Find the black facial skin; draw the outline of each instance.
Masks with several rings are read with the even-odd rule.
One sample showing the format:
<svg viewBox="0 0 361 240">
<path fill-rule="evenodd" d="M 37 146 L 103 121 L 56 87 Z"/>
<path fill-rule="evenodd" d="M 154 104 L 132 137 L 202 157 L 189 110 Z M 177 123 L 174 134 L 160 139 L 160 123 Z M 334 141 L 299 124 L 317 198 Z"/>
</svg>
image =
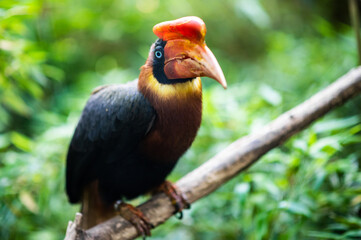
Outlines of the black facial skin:
<svg viewBox="0 0 361 240">
<path fill-rule="evenodd" d="M 167 43 L 168 42 L 161 40 L 163 39 L 158 39 L 156 40 L 153 54 L 153 74 L 159 83 L 164 84 L 184 83 L 185 82 L 190 81 L 194 78 L 174 79 L 168 79 L 165 74 L 164 69 L 164 48 Z"/>
</svg>

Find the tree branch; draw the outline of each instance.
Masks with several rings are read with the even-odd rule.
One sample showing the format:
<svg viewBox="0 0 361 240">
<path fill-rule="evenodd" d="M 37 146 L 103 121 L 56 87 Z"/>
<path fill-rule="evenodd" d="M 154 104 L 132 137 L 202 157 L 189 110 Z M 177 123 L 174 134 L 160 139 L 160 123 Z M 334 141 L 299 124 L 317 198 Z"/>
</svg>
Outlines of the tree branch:
<svg viewBox="0 0 361 240">
<path fill-rule="evenodd" d="M 257 161 L 259 158 L 270 150 L 278 146 L 295 134 L 308 126 L 314 121 L 318 119 L 334 108 L 345 103 L 345 102 L 361 92 L 361 67 L 352 70 L 334 83 L 318 93 L 303 103 L 282 115 L 258 132 L 239 139 L 230 145 L 211 159 L 179 180 L 176 184 L 191 203 L 209 194 L 233 177 Z M 65 239 L 84 239 L 91 240 L 95 239 L 108 240 L 133 239 L 138 236 L 136 229 L 124 219 L 118 216 L 111 219 L 88 230 L 84 231 L 79 229 L 77 224 L 69 224 L 76 232 L 75 237 Z M 155 227 L 162 223 L 172 216 L 174 209 L 169 200 L 164 194 L 159 194 L 139 206 L 140 209 Z M 70 231 L 67 235 L 71 235 Z"/>
<path fill-rule="evenodd" d="M 356 42 L 357 44 L 359 66 L 361 63 L 361 48 L 360 29 L 360 22 L 359 15 L 358 4 L 357 0 L 349 0 L 349 9 L 351 21 L 351 25 L 353 26 L 355 33 Z"/>
</svg>

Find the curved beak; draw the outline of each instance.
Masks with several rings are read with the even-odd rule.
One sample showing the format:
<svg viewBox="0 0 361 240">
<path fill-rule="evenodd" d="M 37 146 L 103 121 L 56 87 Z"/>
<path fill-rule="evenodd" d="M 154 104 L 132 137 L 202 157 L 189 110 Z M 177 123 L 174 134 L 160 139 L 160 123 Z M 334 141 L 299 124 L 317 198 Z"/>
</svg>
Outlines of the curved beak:
<svg viewBox="0 0 361 240">
<path fill-rule="evenodd" d="M 176 39 L 167 41 L 164 51 L 165 56 L 165 60 L 164 71 L 168 79 L 179 79 L 201 77 L 206 76 L 211 78 L 215 80 L 221 84 L 225 88 L 227 88 L 227 83 L 221 68 L 217 60 L 211 51 L 204 42 L 200 43 L 193 42 L 186 39 Z"/>
</svg>

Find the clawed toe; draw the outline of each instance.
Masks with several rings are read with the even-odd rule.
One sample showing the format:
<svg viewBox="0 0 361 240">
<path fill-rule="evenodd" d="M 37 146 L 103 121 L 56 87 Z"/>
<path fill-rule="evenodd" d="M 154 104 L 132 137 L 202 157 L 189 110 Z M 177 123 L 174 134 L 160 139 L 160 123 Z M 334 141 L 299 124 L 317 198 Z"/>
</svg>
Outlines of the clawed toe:
<svg viewBox="0 0 361 240">
<path fill-rule="evenodd" d="M 150 222 L 147 217 L 145 217 L 143 213 L 137 208 L 130 204 L 125 203 L 121 201 L 117 201 L 114 205 L 115 209 L 118 213 L 120 215 L 128 221 L 135 226 L 139 234 L 143 236 L 143 240 L 144 238 L 145 240 L 146 236 L 151 236 L 151 229 L 154 228 L 154 225 L 150 223 Z"/>
<path fill-rule="evenodd" d="M 183 193 L 178 189 L 175 185 L 168 181 L 166 181 L 160 185 L 157 189 L 157 192 L 163 192 L 170 198 L 171 202 L 175 208 L 174 214 L 175 213 L 177 213 L 176 217 L 179 219 L 183 219 L 183 212 L 181 212 L 185 209 L 189 209 L 190 205 Z"/>
</svg>

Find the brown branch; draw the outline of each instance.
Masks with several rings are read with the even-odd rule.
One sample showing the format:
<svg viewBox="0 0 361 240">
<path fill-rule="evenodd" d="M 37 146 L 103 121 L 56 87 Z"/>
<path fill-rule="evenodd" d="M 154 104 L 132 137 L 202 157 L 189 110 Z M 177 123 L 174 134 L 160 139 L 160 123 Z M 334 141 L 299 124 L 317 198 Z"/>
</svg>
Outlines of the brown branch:
<svg viewBox="0 0 361 240">
<path fill-rule="evenodd" d="M 356 42 L 357 44 L 358 56 L 359 66 L 361 63 L 361 48 L 360 29 L 360 22 L 358 6 L 358 1 L 356 0 L 349 0 L 349 11 L 350 13 L 351 23 L 354 29 L 355 33 Z"/>
<path fill-rule="evenodd" d="M 221 152 L 199 167 L 179 180 L 176 184 L 179 188 L 186 196 L 191 203 L 209 194 L 233 177 L 257 161 L 259 158 L 270 150 L 278 146 L 295 134 L 308 126 L 314 121 L 318 119 L 334 108 L 345 103 L 345 102 L 361 92 L 361 67 L 352 70 L 325 89 L 315 95 L 303 103 L 282 115 L 258 132 L 242 138 L 233 143 Z M 70 225 L 76 232 L 77 236 L 69 239 L 84 239 L 91 240 L 95 239 L 108 240 L 133 239 L 138 236 L 136 229 L 126 221 L 120 217 L 115 217 L 86 231 L 79 230 L 76 224 Z M 139 207 L 152 224 L 156 226 L 162 223 L 172 216 L 174 209 L 167 197 L 163 194 L 159 194 L 141 205 Z"/>
</svg>

